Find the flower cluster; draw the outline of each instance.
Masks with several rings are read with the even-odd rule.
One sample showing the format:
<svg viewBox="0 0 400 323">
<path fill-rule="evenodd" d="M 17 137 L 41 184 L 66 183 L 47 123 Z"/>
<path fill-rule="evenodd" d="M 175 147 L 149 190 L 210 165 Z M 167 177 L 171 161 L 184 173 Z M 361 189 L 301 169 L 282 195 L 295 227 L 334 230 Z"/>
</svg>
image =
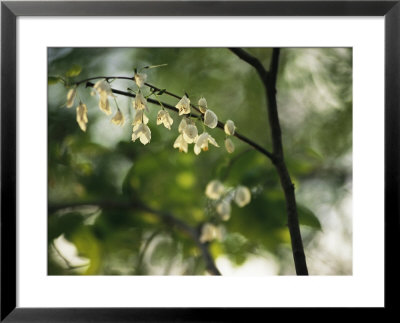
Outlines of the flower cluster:
<svg viewBox="0 0 400 323">
<path fill-rule="evenodd" d="M 251 193 L 249 189 L 245 186 L 240 185 L 235 188 L 230 188 L 226 187 L 218 180 L 211 180 L 206 187 L 205 193 L 208 198 L 215 201 L 216 209 L 217 212 L 223 221 L 229 220 L 231 213 L 231 202 L 234 201 L 238 207 L 243 207 L 250 203 L 251 199 Z"/>
<path fill-rule="evenodd" d="M 178 151 L 187 153 L 190 144 L 194 144 L 193 152 L 197 155 L 208 150 L 210 144 L 216 147 L 220 147 L 217 141 L 207 132 L 205 127 L 212 129 L 218 127 L 218 117 L 212 110 L 208 109 L 207 100 L 203 97 L 199 98 L 197 111 L 202 113 L 201 117 L 191 115 L 191 101 L 186 93 L 175 106 L 179 116 L 182 116 L 178 128 L 179 134 L 172 146 L 180 150 Z M 166 91 L 155 91 L 153 87 L 150 94 L 145 96 L 142 89 L 145 85 L 152 87 L 146 83 L 147 77 L 146 73 L 139 73 L 135 70 L 133 79 L 137 86 L 132 103 L 134 114 L 132 125 L 132 142 L 138 140 L 144 145 L 150 143 L 151 139 L 151 130 L 149 125 L 147 98 L 153 94 L 158 101 L 158 96 Z M 117 110 L 110 122 L 121 127 L 125 121 L 124 116 L 118 106 L 115 96 L 108 79 L 101 79 L 94 84 L 92 94 L 93 95 L 97 94 L 99 98 L 99 107 L 101 111 L 107 115 L 112 115 L 112 110 L 110 103 L 110 98 L 114 98 Z M 166 110 L 159 100 L 160 109 L 157 115 L 156 125 L 162 125 L 170 131 L 174 121 Z M 226 134 L 225 145 L 226 149 L 229 153 L 233 153 L 235 147 L 232 141 L 228 136 L 232 136 L 235 131 L 235 126 L 232 120 L 228 120 L 224 126 L 224 130 Z M 86 106 L 81 101 L 77 108 L 77 121 L 81 129 L 85 132 L 88 123 L 87 110 Z M 73 107 L 77 93 L 77 86 L 75 86 L 68 91 L 66 105 L 68 108 Z M 203 132 L 199 133 L 196 123 L 201 119 L 203 128 Z"/>
<path fill-rule="evenodd" d="M 178 130 L 180 134 L 175 141 L 173 147 L 179 149 L 179 151 L 187 153 L 188 151 L 188 144 L 194 143 L 194 152 L 197 156 L 203 151 L 207 151 L 209 143 L 219 148 L 219 146 L 215 139 L 205 130 L 199 135 L 198 130 L 194 122 L 190 117 L 184 116 L 179 125 Z M 207 101 L 203 96 L 198 103 L 199 108 L 202 113 L 204 113 L 203 122 L 204 125 L 212 129 L 216 127 L 218 123 L 218 119 L 216 115 L 213 111 L 207 109 Z M 191 110 L 190 100 L 185 94 L 177 104 L 176 107 L 179 112 L 179 115 L 185 115 L 190 114 Z"/>
<path fill-rule="evenodd" d="M 217 213 L 222 221 L 229 221 L 231 214 L 231 202 L 234 201 L 239 207 L 243 207 L 250 203 L 251 199 L 251 191 L 245 186 L 240 185 L 234 188 L 229 188 L 224 185 L 218 180 L 212 180 L 206 185 L 205 193 L 208 198 L 214 202 L 213 204 Z M 202 227 L 200 242 L 209 242 L 216 239 L 221 240 L 222 238 L 222 234 L 221 227 L 207 221 Z"/>
<path fill-rule="evenodd" d="M 204 223 L 201 229 L 201 234 L 199 240 L 202 243 L 210 242 L 211 241 L 216 240 L 214 239 L 221 240 L 222 238 L 222 232 L 221 228 L 211 223 Z"/>
<path fill-rule="evenodd" d="M 109 115 L 112 113 L 111 106 L 109 100 L 110 97 L 116 99 L 113 93 L 110 85 L 106 79 L 99 80 L 93 87 L 94 89 L 92 95 L 98 94 L 99 98 L 99 109 L 107 115 Z M 79 126 L 81 130 L 85 132 L 87 128 L 88 118 L 87 114 L 88 110 L 86 105 L 79 101 L 79 104 L 76 109 L 76 119 Z M 67 98 L 66 107 L 70 108 L 74 105 L 77 94 L 77 87 L 75 86 L 69 90 L 67 94 Z M 111 120 L 113 124 L 121 126 L 124 124 L 124 117 L 117 104 L 117 111 Z"/>
</svg>

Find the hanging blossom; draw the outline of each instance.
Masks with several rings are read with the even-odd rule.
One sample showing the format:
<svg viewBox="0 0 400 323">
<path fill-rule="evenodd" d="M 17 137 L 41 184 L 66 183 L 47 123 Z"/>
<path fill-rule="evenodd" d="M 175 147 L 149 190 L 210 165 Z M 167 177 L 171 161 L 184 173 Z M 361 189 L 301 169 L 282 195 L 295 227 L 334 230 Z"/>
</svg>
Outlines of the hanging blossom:
<svg viewBox="0 0 400 323">
<path fill-rule="evenodd" d="M 234 122 L 231 120 L 227 120 L 224 126 L 224 130 L 227 135 L 234 135 L 236 127 L 235 126 Z"/>
<path fill-rule="evenodd" d="M 67 101 L 66 106 L 67 108 L 71 108 L 74 104 L 75 99 L 77 91 L 76 87 L 75 87 L 71 89 L 70 89 L 67 94 Z"/>
<path fill-rule="evenodd" d="M 230 138 L 226 138 L 225 141 L 225 147 L 228 153 L 233 153 L 235 149 L 234 143 L 233 142 Z"/>
<path fill-rule="evenodd" d="M 204 124 L 210 128 L 212 129 L 216 127 L 218 123 L 218 119 L 216 115 L 213 111 L 209 110 L 207 110 L 204 115 Z"/>
<path fill-rule="evenodd" d="M 116 114 L 114 116 L 111 121 L 113 124 L 121 126 L 123 125 L 125 121 L 124 116 L 120 110 L 121 109 L 118 109 Z"/>
<path fill-rule="evenodd" d="M 245 186 L 238 186 L 235 191 L 235 195 L 234 200 L 236 204 L 240 207 L 244 207 L 246 205 L 250 203 L 251 199 L 251 193 L 249 189 Z"/>
<path fill-rule="evenodd" d="M 143 123 L 146 124 L 148 123 L 149 119 L 144 112 L 144 110 L 136 110 L 135 113 L 134 119 L 132 123 L 133 126 Z"/>
<path fill-rule="evenodd" d="M 148 111 L 147 102 L 146 98 L 145 98 L 141 92 L 140 90 L 136 95 L 134 100 L 132 102 L 133 107 L 135 111 L 134 121 L 133 119 L 132 125 L 135 126 L 142 123 L 147 124 L 149 120 L 149 119 L 144 112 Z"/>
<path fill-rule="evenodd" d="M 213 224 L 209 223 L 206 223 L 202 226 L 201 235 L 199 239 L 201 243 L 209 242 L 214 240 L 217 239 L 221 240 L 222 238 L 222 234 L 221 229 L 217 227 Z"/>
<path fill-rule="evenodd" d="M 139 90 L 135 97 L 135 98 L 133 101 L 133 106 L 135 110 L 146 110 L 147 113 L 148 111 L 147 102 L 146 98 L 145 98 L 140 90 Z"/>
<path fill-rule="evenodd" d="M 183 133 L 183 131 L 186 127 L 188 124 L 187 118 L 186 117 L 182 118 L 182 119 L 178 127 L 178 131 L 179 133 Z"/>
<path fill-rule="evenodd" d="M 135 83 L 136 83 L 139 88 L 143 87 L 143 86 L 145 83 L 147 78 L 147 74 L 143 73 L 136 73 L 134 76 Z"/>
<path fill-rule="evenodd" d="M 198 136 L 198 130 L 194 123 L 189 118 L 183 117 L 179 125 L 178 130 L 182 135 L 183 139 L 189 144 L 195 142 Z"/>
<path fill-rule="evenodd" d="M 183 132 L 183 136 L 184 140 L 188 143 L 192 143 L 196 141 L 198 137 L 198 131 L 197 127 L 193 124 L 189 124 L 184 128 Z"/>
<path fill-rule="evenodd" d="M 168 112 L 162 109 L 162 110 L 159 111 L 157 117 L 157 125 L 163 124 L 166 128 L 170 130 L 171 128 L 172 123 L 173 125 L 173 120 L 171 116 L 170 116 Z"/>
<path fill-rule="evenodd" d="M 177 104 L 175 107 L 178 109 L 179 113 L 179 115 L 188 114 L 189 114 L 191 110 L 190 107 L 190 101 L 189 99 L 185 94 Z"/>
<path fill-rule="evenodd" d="M 198 104 L 199 108 L 202 113 L 205 113 L 207 110 L 207 102 L 205 98 L 203 97 L 199 99 Z"/>
<path fill-rule="evenodd" d="M 225 188 L 223 184 L 218 180 L 213 180 L 209 182 L 206 187 L 205 193 L 207 197 L 213 200 L 217 200 L 221 197 L 225 190 Z"/>
<path fill-rule="evenodd" d="M 216 209 L 217 213 L 220 215 L 222 220 L 225 221 L 229 220 L 229 219 L 231 215 L 231 208 L 230 199 L 225 199 L 223 200 L 217 204 Z"/>
<path fill-rule="evenodd" d="M 94 88 L 97 92 L 100 98 L 99 102 L 99 106 L 100 110 L 104 112 L 106 115 L 110 115 L 112 113 L 108 97 L 111 96 L 111 97 L 115 97 L 112 92 L 112 90 L 110 84 L 104 79 L 99 81 L 94 85 Z"/>
<path fill-rule="evenodd" d="M 206 132 L 203 132 L 197 139 L 195 142 L 194 151 L 196 155 L 200 154 L 201 150 L 206 151 L 208 150 L 208 143 L 210 143 L 215 146 L 218 147 L 219 147 L 218 143 L 215 140 L 215 139 Z"/>
<path fill-rule="evenodd" d="M 81 129 L 81 130 L 85 132 L 86 130 L 87 125 L 88 121 L 87 112 L 87 106 L 81 102 L 80 103 L 76 109 L 76 118 L 77 122 Z"/>
<path fill-rule="evenodd" d="M 173 145 L 174 148 L 178 148 L 180 152 L 184 152 L 187 153 L 188 151 L 188 144 L 184 139 L 182 134 L 180 134 L 175 141 Z"/>
<path fill-rule="evenodd" d="M 178 130 L 180 134 L 175 141 L 173 145 L 174 148 L 178 148 L 180 152 L 184 152 L 187 153 L 188 151 L 188 144 L 183 137 L 183 132 L 186 127 L 187 127 L 187 123 L 186 118 L 182 118 L 182 119 L 179 125 Z"/>
<path fill-rule="evenodd" d="M 144 145 L 148 144 L 150 142 L 151 138 L 151 133 L 150 129 L 146 124 L 142 123 L 141 123 L 139 124 L 138 124 L 133 127 L 132 140 L 134 142 L 139 138 L 141 143 Z"/>
</svg>

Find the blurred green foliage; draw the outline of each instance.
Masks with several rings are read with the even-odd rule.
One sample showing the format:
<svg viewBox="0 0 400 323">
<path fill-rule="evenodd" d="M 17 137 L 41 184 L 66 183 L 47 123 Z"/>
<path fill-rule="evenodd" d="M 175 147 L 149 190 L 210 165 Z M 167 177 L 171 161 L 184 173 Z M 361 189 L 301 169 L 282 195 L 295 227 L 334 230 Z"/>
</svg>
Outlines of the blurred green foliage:
<svg viewBox="0 0 400 323">
<path fill-rule="evenodd" d="M 281 248 L 290 248 L 290 238 L 286 224 L 285 202 L 276 171 L 267 158 L 233 137 L 236 148 L 234 154 L 228 154 L 224 147 L 225 134 L 219 129 L 206 129 L 221 146 L 195 156 L 191 144 L 187 155 L 173 148 L 180 118 L 171 112 L 174 122 L 171 130 L 156 125 L 156 117 L 159 107 L 150 105 L 149 122 L 152 138 L 148 146 L 131 140 L 133 108 L 129 98 L 117 96 L 118 105 L 125 117 L 124 127 L 118 127 L 110 122 L 112 116 L 107 116 L 98 109 L 98 100 L 84 84 L 78 87 L 78 98 L 88 106 L 88 131 L 82 132 L 76 122 L 75 107 L 67 109 L 65 105 L 68 86 L 74 82 L 96 76 L 133 76 L 135 68 L 164 63 L 168 66 L 146 70 L 149 83 L 179 95 L 188 94 L 194 104 L 202 95 L 221 121 L 233 119 L 239 132 L 269 150 L 271 146 L 264 90 L 256 72 L 225 48 L 48 48 L 48 201 L 49 205 L 48 224 L 49 257 L 48 275 L 137 275 L 160 274 L 205 275 L 205 265 L 198 247 L 184 232 L 163 222 L 155 215 L 135 207 L 125 207 L 126 203 L 142 202 L 152 208 L 169 212 L 197 229 L 205 222 L 218 222 L 213 202 L 207 199 L 204 193 L 208 181 L 219 178 L 227 186 L 245 185 L 252 189 L 252 202 L 241 209 L 233 204 L 231 218 L 222 224 L 224 237 L 209 244 L 214 259 L 225 255 L 237 266 L 244 264 L 249 256 L 267 254 L 283 266 L 294 266 L 282 257 Z M 277 96 L 287 164 L 298 193 L 305 183 L 318 179 L 337 195 L 336 203 L 341 197 L 340 193 L 351 177 L 352 121 L 352 50 L 347 48 L 288 48 L 282 50 L 277 87 Z M 314 214 L 313 205 L 304 205 L 298 200 L 300 223 L 309 228 L 304 240 L 311 241 L 316 232 L 322 230 L 323 214 Z M 65 241 L 72 243 L 87 265 L 74 266 L 65 251 Z M 248 48 L 249 52 L 258 57 L 267 69 L 272 51 L 268 48 Z M 130 80 L 114 80 L 111 87 L 125 91 L 136 86 Z M 160 95 L 162 101 L 175 105 L 179 101 L 166 95 Z M 116 110 L 115 102 L 111 101 L 113 115 Z"/>
</svg>

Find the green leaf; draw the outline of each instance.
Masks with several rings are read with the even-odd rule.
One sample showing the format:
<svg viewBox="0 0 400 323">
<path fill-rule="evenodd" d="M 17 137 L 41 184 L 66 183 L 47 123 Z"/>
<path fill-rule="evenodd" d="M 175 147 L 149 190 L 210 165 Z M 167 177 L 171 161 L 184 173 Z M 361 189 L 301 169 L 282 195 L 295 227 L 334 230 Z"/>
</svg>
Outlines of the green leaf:
<svg viewBox="0 0 400 323">
<path fill-rule="evenodd" d="M 297 204 L 298 213 L 299 217 L 299 221 L 301 225 L 304 225 L 320 230 L 322 229 L 321 224 L 319 220 L 313 212 L 304 206 Z"/>
<path fill-rule="evenodd" d="M 82 67 L 78 65 L 74 65 L 66 72 L 66 76 L 69 77 L 74 77 L 78 76 L 81 72 L 82 71 Z"/>
<path fill-rule="evenodd" d="M 87 275 L 98 275 L 100 272 L 102 261 L 102 253 L 100 241 L 98 241 L 91 231 L 86 227 L 82 227 L 78 230 L 77 230 L 69 240 L 75 245 L 78 250 L 78 255 L 81 257 L 90 258 L 90 264 L 84 274 Z"/>
<path fill-rule="evenodd" d="M 62 79 L 60 77 L 56 76 L 48 76 L 48 85 L 53 85 L 58 83 L 62 81 Z"/>
</svg>

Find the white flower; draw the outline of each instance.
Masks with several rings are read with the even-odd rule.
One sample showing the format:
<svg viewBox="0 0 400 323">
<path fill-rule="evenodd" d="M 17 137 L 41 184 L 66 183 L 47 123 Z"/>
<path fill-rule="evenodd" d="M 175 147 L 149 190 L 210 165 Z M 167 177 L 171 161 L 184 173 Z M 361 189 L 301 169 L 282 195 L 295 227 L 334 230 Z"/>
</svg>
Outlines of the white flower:
<svg viewBox="0 0 400 323">
<path fill-rule="evenodd" d="M 243 207 L 249 203 L 250 203 L 251 199 L 251 193 L 249 189 L 247 187 L 243 186 L 239 186 L 236 188 L 234 200 L 239 207 Z"/>
<path fill-rule="evenodd" d="M 222 220 L 225 221 L 229 220 L 231 213 L 231 205 L 229 201 L 224 200 L 219 203 L 218 204 L 216 208 L 217 212 L 221 217 Z"/>
<path fill-rule="evenodd" d="M 136 83 L 139 88 L 141 88 L 144 84 L 145 83 L 147 78 L 147 74 L 141 73 L 136 73 L 134 77 Z"/>
<path fill-rule="evenodd" d="M 148 110 L 147 105 L 147 101 L 145 97 L 143 95 L 141 91 L 139 91 L 136 95 L 134 100 L 133 102 L 133 106 L 135 110 L 142 110 L 146 109 L 147 112 Z"/>
<path fill-rule="evenodd" d="M 207 102 L 205 98 L 203 97 L 199 99 L 198 104 L 199 108 L 202 113 L 205 113 L 207 109 Z"/>
<path fill-rule="evenodd" d="M 231 120 L 227 120 L 224 126 L 224 130 L 227 135 L 234 135 L 236 127 L 235 126 L 234 122 Z"/>
<path fill-rule="evenodd" d="M 205 193 L 207 197 L 214 200 L 218 200 L 221 196 L 224 193 L 225 189 L 224 185 L 218 180 L 212 180 L 207 184 Z"/>
<path fill-rule="evenodd" d="M 133 126 L 135 126 L 142 123 L 147 124 L 149 120 L 145 113 L 144 114 L 144 110 L 136 110 L 134 119 L 132 123 Z"/>
<path fill-rule="evenodd" d="M 216 127 L 218 123 L 218 119 L 216 115 L 213 111 L 209 110 L 207 110 L 204 115 L 204 124 L 210 128 L 212 128 L 212 129 Z"/>
<path fill-rule="evenodd" d="M 122 126 L 123 125 L 125 120 L 124 121 L 124 117 L 120 110 L 118 109 L 117 113 L 114 116 L 111 121 L 113 124 Z"/>
<path fill-rule="evenodd" d="M 149 128 L 146 124 L 142 123 L 139 124 L 135 126 L 134 125 L 132 136 L 132 141 L 136 141 L 139 137 L 141 143 L 144 145 L 145 145 L 150 142 L 151 138 L 151 132 Z"/>
<path fill-rule="evenodd" d="M 109 83 L 104 79 L 101 79 L 103 80 L 99 80 L 94 86 L 94 89 L 101 95 L 113 96 L 111 87 Z"/>
<path fill-rule="evenodd" d="M 222 234 L 220 229 L 214 225 L 210 223 L 205 223 L 202 227 L 201 235 L 199 240 L 202 243 L 208 242 L 217 239 L 221 239 L 221 236 Z"/>
<path fill-rule="evenodd" d="M 196 155 L 200 154 L 201 150 L 206 151 L 208 150 L 208 143 L 210 143 L 215 146 L 218 147 L 220 147 L 219 146 L 213 137 L 208 134 L 207 132 L 203 132 L 197 139 L 195 142 L 194 151 Z"/>
<path fill-rule="evenodd" d="M 188 144 L 184 139 L 182 134 L 180 134 L 175 141 L 173 146 L 174 148 L 178 148 L 180 152 L 184 152 L 187 153 L 188 151 Z"/>
<path fill-rule="evenodd" d="M 99 105 L 100 110 L 104 112 L 105 114 L 110 115 L 111 113 L 111 109 L 110 104 L 108 98 L 108 96 L 115 96 L 112 94 L 112 90 L 110 85 L 105 79 L 99 81 L 94 85 L 94 89 L 98 92 L 100 98 Z"/>
<path fill-rule="evenodd" d="M 189 114 L 191 110 L 190 109 L 190 101 L 186 95 L 184 95 L 181 99 L 176 106 L 176 107 L 179 111 L 179 115 L 188 114 Z"/>
<path fill-rule="evenodd" d="M 185 116 L 181 121 L 178 128 L 179 133 L 182 133 L 185 128 L 186 128 L 188 124 L 187 119 Z"/>
<path fill-rule="evenodd" d="M 233 142 L 230 138 L 226 138 L 225 141 L 225 147 L 228 153 L 233 153 L 235 149 L 234 143 Z"/>
<path fill-rule="evenodd" d="M 66 106 L 67 108 L 71 108 L 73 106 L 75 99 L 77 90 L 75 89 L 77 88 L 73 88 L 69 90 L 67 94 L 67 101 Z"/>
<path fill-rule="evenodd" d="M 193 124 L 188 124 L 183 130 L 182 134 L 184 139 L 187 143 L 191 143 L 195 142 L 198 136 L 198 132 L 197 127 Z"/>
<path fill-rule="evenodd" d="M 81 102 L 80 103 L 76 109 L 76 119 L 82 131 L 86 132 L 86 124 L 88 123 L 87 110 L 87 106 Z"/>
<path fill-rule="evenodd" d="M 160 110 L 158 113 L 157 118 L 157 125 L 164 124 L 165 127 L 170 130 L 171 128 L 172 123 L 173 125 L 173 120 L 170 116 L 168 112 L 164 110 Z"/>
</svg>

